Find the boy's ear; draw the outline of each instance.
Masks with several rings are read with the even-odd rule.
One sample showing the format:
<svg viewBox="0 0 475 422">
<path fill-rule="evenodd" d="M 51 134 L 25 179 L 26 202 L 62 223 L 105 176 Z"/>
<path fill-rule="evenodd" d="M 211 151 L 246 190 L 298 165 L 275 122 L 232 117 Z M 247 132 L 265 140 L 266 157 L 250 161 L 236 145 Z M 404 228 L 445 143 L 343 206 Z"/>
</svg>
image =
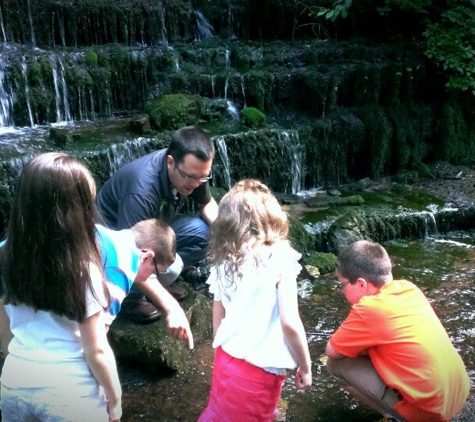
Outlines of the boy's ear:
<svg viewBox="0 0 475 422">
<path fill-rule="evenodd" d="M 142 250 L 142 254 L 140 258 L 142 262 L 148 259 L 153 259 L 154 255 L 154 252 L 150 250 Z"/>
<path fill-rule="evenodd" d="M 357 284 L 361 289 L 366 290 L 368 289 L 370 282 L 365 279 L 360 277 L 360 278 L 357 279 Z"/>
</svg>

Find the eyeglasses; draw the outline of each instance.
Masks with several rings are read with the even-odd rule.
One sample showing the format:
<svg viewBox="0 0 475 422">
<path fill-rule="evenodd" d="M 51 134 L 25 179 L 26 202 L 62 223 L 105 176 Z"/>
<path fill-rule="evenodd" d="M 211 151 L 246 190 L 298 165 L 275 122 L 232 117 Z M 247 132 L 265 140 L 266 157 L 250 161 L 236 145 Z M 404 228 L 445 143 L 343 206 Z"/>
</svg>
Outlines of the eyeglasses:
<svg viewBox="0 0 475 422">
<path fill-rule="evenodd" d="M 351 284 L 350 283 L 349 281 L 344 283 L 343 283 L 339 281 L 337 281 L 336 284 L 337 288 L 341 291 L 345 288 L 347 284 Z"/>
<path fill-rule="evenodd" d="M 155 273 L 158 278 L 159 274 L 161 274 L 161 273 L 158 268 L 158 265 L 156 261 L 155 256 L 152 257 L 152 258 L 155 270 Z M 146 250 L 141 250 L 141 252 L 145 253 L 149 252 Z"/>
<path fill-rule="evenodd" d="M 212 172 L 210 172 L 209 176 L 199 178 L 191 175 L 189 175 L 180 169 L 175 163 L 175 168 L 184 179 L 191 179 L 195 181 L 199 181 L 200 183 L 204 183 L 212 179 Z"/>
</svg>

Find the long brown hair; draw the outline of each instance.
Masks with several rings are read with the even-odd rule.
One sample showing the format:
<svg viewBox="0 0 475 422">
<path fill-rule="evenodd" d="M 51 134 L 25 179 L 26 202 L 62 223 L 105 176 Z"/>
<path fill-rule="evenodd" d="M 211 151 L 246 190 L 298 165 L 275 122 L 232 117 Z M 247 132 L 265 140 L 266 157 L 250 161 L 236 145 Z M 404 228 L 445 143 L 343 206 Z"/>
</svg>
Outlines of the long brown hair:
<svg viewBox="0 0 475 422">
<path fill-rule="evenodd" d="M 252 179 L 244 179 L 237 183 L 233 187 L 220 201 L 217 219 L 211 224 L 210 231 L 209 257 L 212 264 L 225 264 L 227 278 L 232 281 L 233 275 L 241 276 L 240 268 L 249 252 L 253 255 L 255 262 L 259 263 L 261 246 L 270 246 L 277 242 L 287 239 L 289 224 L 286 213 L 282 209 L 277 200 L 268 187 L 260 181 Z"/>
<path fill-rule="evenodd" d="M 83 321 L 86 315 L 86 285 L 92 289 L 90 275 L 90 264 L 96 265 L 103 275 L 99 249 L 97 248 L 94 222 L 95 212 L 94 200 L 96 189 L 94 180 L 87 168 L 76 159 L 64 153 L 45 153 L 32 158 L 23 168 L 13 202 L 7 232 L 7 243 L 0 250 L 2 278 L 4 301 L 15 305 L 24 304 L 38 310 L 53 312 L 79 322 Z"/>
</svg>

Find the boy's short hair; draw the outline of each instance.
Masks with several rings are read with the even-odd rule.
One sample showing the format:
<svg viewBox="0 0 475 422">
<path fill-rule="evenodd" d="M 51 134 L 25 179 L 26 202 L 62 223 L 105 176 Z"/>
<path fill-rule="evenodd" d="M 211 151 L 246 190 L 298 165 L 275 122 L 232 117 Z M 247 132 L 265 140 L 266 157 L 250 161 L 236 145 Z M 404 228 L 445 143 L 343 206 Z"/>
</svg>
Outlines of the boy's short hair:
<svg viewBox="0 0 475 422">
<path fill-rule="evenodd" d="M 168 224 L 161 220 L 157 219 L 149 219 L 138 222 L 130 229 L 134 235 L 137 248 L 142 249 L 151 249 L 154 253 L 157 264 L 165 265 L 169 266 L 176 260 L 176 237 L 174 231 Z"/>
<path fill-rule="evenodd" d="M 336 260 L 335 266 L 341 276 L 348 279 L 351 283 L 355 283 L 358 278 L 363 278 L 370 282 L 376 286 L 381 286 L 392 279 L 392 266 L 391 261 L 387 252 L 380 244 L 369 240 L 360 240 L 351 244 L 341 251 Z"/>
</svg>

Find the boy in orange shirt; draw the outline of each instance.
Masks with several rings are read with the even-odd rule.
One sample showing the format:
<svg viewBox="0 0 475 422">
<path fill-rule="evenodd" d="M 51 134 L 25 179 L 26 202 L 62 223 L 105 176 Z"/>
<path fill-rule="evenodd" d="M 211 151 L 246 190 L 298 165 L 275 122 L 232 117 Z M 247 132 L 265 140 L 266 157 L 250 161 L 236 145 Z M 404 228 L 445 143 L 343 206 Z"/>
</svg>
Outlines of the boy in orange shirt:
<svg viewBox="0 0 475 422">
<path fill-rule="evenodd" d="M 362 240 L 349 245 L 339 255 L 336 262 L 336 274 L 340 283 L 340 289 L 352 307 L 346 319 L 331 337 L 326 347 L 329 372 L 341 381 L 342 386 L 358 399 L 392 420 L 415 422 L 442 422 L 451 420 L 462 408 L 469 394 L 469 379 L 464 364 L 441 323 L 422 291 L 408 280 L 393 280 L 391 261 L 385 249 L 376 242 Z"/>
</svg>

